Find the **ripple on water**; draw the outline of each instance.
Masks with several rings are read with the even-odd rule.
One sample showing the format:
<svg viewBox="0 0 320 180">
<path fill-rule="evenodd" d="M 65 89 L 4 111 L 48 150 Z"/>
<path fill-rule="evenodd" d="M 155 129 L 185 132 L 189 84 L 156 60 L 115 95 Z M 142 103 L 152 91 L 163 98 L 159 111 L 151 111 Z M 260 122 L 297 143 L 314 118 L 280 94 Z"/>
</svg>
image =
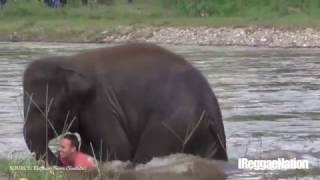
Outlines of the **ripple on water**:
<svg viewBox="0 0 320 180">
<path fill-rule="evenodd" d="M 186 57 L 205 74 L 213 88 L 220 102 L 223 116 L 225 120 L 225 125 L 227 140 L 227 148 L 231 164 L 235 165 L 237 158 L 242 157 L 260 158 L 293 157 L 307 159 L 315 166 L 320 167 L 316 162 L 320 159 L 320 109 L 319 105 L 320 99 L 320 76 L 319 49 L 280 49 L 246 48 L 201 47 L 189 46 L 167 46 L 171 49 Z M 15 151 L 28 152 L 23 138 L 22 131 L 23 121 L 21 117 L 22 90 L 21 85 L 23 70 L 29 62 L 40 57 L 55 55 L 69 55 L 87 49 L 100 47 L 103 45 L 44 43 L 0 43 L 0 152 L 0 156 L 9 154 Z M 262 179 L 263 173 L 258 172 L 239 172 L 235 169 L 236 174 L 231 176 L 231 179 Z"/>
</svg>

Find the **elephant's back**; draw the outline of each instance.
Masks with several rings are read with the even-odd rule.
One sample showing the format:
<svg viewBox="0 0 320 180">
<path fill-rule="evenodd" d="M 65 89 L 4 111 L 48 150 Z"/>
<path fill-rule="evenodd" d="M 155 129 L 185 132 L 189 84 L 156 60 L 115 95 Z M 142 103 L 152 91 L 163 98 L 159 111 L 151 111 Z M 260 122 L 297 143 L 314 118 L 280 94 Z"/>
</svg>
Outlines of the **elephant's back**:
<svg viewBox="0 0 320 180">
<path fill-rule="evenodd" d="M 146 43 L 131 43 L 133 44 L 128 44 L 111 47 L 101 48 L 93 50 L 89 50 L 79 54 L 74 57 L 74 61 L 84 61 L 83 65 L 84 64 L 96 66 L 96 69 L 103 68 L 104 71 L 112 68 L 114 69 L 118 67 L 122 69 L 128 66 L 130 66 L 131 69 L 140 67 L 138 65 L 144 66 L 144 68 L 154 68 L 173 67 L 178 70 L 181 68 L 191 67 L 191 65 L 181 56 L 164 48 L 154 44 Z"/>
</svg>

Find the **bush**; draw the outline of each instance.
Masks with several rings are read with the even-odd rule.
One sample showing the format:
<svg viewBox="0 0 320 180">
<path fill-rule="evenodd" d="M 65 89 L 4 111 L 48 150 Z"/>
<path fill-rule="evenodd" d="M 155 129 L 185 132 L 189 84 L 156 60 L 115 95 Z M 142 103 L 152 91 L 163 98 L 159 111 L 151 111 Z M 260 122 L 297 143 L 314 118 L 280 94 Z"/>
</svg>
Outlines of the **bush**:
<svg viewBox="0 0 320 180">
<path fill-rule="evenodd" d="M 98 0 L 96 1 L 100 4 L 108 5 L 112 5 L 114 2 L 114 0 Z"/>
<path fill-rule="evenodd" d="M 285 16 L 291 14 L 303 13 L 308 14 L 312 13 L 315 14 L 319 12 L 320 6 L 320 0 L 173 0 L 169 4 L 168 0 L 162 0 L 164 5 L 173 4 L 178 12 L 183 15 L 196 16 L 222 16 L 241 15 L 245 14 L 252 9 L 258 9 L 256 11 L 258 14 L 260 9 L 266 9 L 271 13 L 277 14 L 281 16 Z"/>
<path fill-rule="evenodd" d="M 20 17 L 28 16 L 32 16 L 37 14 L 40 12 L 45 11 L 46 8 L 45 8 L 44 4 L 40 2 L 37 0 L 10 0 L 12 1 L 8 1 L 7 5 L 3 9 L 3 13 L 6 13 L 6 15 L 11 16 L 22 16 Z"/>
<path fill-rule="evenodd" d="M 176 7 L 179 12 L 184 15 L 199 16 L 206 16 L 213 15 L 215 11 L 215 9 L 214 2 L 211 0 L 177 0 Z"/>
</svg>

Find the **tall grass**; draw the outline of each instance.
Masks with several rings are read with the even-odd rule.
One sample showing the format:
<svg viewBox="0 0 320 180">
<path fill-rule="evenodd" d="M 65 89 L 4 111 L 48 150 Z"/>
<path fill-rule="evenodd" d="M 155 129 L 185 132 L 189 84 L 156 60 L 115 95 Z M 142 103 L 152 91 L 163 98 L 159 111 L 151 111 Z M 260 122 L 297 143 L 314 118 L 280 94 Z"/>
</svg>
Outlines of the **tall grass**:
<svg viewBox="0 0 320 180">
<path fill-rule="evenodd" d="M 80 170 L 65 169 L 57 167 L 44 167 L 41 163 L 30 158 L 26 158 L 18 157 L 19 158 L 5 159 L 0 159 L 0 179 L 12 179 L 17 180 L 21 179 L 32 180 L 71 180 L 76 179 L 80 180 L 95 179 L 103 179 L 112 180 L 106 175 L 98 177 L 96 176 L 96 172 L 91 170 L 86 171 Z"/>
<path fill-rule="evenodd" d="M 35 153 L 31 153 L 31 157 L 29 154 L 17 154 L 13 153 L 5 158 L 0 156 L 0 180 L 4 179 L 45 180 L 68 180 L 77 179 L 81 180 L 94 179 L 110 179 L 116 180 L 116 178 L 111 178 L 107 175 L 102 176 L 99 163 L 101 162 L 96 161 L 97 166 L 98 168 L 92 170 L 88 170 L 72 169 L 54 166 L 48 166 L 47 161 L 48 163 L 48 148 L 45 154 L 37 160 L 35 159 L 36 155 Z M 24 118 L 23 116 L 17 99 L 17 106 L 22 115 L 21 118 L 24 119 L 24 127 L 28 120 L 28 116 L 31 105 L 35 107 L 40 112 L 44 119 L 43 119 L 46 123 L 46 135 L 46 144 L 49 144 L 48 133 L 48 129 L 53 129 L 56 139 L 60 135 L 56 132 L 58 132 L 53 125 L 51 120 L 48 117 L 54 99 L 51 97 L 49 101 L 49 86 L 47 83 L 46 87 L 45 98 L 45 110 L 41 109 L 37 103 L 33 99 L 33 94 L 26 94 L 29 98 L 29 102 L 27 108 L 26 115 Z M 68 124 L 69 114 L 68 110 L 62 131 L 62 136 L 69 131 L 76 117 L 73 117 Z M 53 142 L 52 144 L 55 149 L 58 145 Z M 44 162 L 44 155 L 46 159 Z M 92 150 L 94 148 L 91 146 Z"/>
</svg>

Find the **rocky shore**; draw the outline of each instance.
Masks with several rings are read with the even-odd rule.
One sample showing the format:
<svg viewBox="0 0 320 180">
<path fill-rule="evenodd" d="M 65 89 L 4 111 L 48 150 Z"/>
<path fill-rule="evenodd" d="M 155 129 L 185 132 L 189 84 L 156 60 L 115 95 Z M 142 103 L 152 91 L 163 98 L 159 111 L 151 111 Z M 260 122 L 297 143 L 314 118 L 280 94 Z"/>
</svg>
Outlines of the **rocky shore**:
<svg viewBox="0 0 320 180">
<path fill-rule="evenodd" d="M 223 27 L 216 28 L 208 27 L 143 27 L 139 28 L 135 27 L 118 27 L 111 32 L 107 30 L 102 32 L 97 41 L 102 42 L 114 43 L 133 42 L 146 42 L 181 45 L 201 45 L 224 46 L 239 46 L 262 47 L 281 47 L 285 48 L 292 47 L 301 47 L 303 48 L 320 47 L 320 30 L 312 28 L 284 28 L 262 27 L 237 27 L 239 28 Z"/>
<path fill-rule="evenodd" d="M 72 27 L 66 28 L 62 31 L 47 32 L 40 28 L 34 28 L 20 32 L 19 31 L 8 34 L 4 34 L 0 32 L 0 40 L 5 41 L 30 41 L 53 42 L 91 43 L 115 43 L 138 42 L 147 42 L 163 44 L 180 45 L 195 45 L 218 46 L 238 46 L 261 47 L 275 47 L 288 48 L 292 47 L 297 48 L 309 48 L 320 47 L 320 29 L 308 27 L 304 28 L 293 27 L 289 28 L 253 26 L 245 27 L 173 27 L 137 26 L 118 26 L 105 29 L 98 29 L 93 32 L 90 28 L 74 34 L 74 30 Z"/>
</svg>

